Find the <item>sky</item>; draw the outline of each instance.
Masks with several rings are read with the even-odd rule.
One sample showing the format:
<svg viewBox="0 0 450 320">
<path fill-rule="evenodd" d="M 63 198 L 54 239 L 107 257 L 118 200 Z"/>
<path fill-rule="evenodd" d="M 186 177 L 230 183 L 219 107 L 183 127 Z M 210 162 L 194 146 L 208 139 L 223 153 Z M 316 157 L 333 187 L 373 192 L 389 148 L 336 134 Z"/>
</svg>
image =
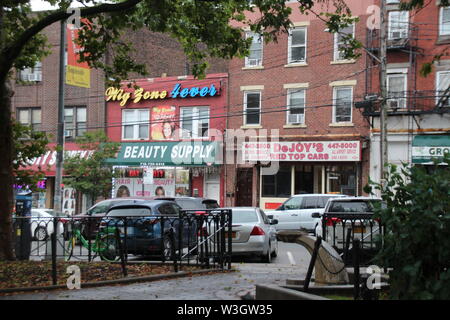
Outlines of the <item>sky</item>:
<svg viewBox="0 0 450 320">
<path fill-rule="evenodd" d="M 31 0 L 31 4 L 33 12 L 34 11 L 38 11 L 55 9 L 58 7 L 52 7 L 48 2 L 41 0 Z M 73 7 L 78 7 L 82 5 L 80 4 L 75 2 L 70 6 Z"/>
</svg>

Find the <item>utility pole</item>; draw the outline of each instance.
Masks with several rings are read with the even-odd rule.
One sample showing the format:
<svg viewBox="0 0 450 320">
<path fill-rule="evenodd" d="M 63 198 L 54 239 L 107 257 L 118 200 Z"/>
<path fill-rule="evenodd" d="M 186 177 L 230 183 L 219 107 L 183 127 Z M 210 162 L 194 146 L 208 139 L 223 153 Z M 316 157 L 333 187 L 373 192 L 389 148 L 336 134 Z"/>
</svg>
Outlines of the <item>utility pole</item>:
<svg viewBox="0 0 450 320">
<path fill-rule="evenodd" d="M 381 94 L 380 117 L 380 183 L 384 186 L 387 172 L 385 166 L 388 162 L 387 121 L 388 120 L 387 113 L 387 100 L 388 96 L 387 87 L 387 27 L 386 23 L 387 19 L 387 13 L 386 0 L 380 0 L 381 2 L 380 36 L 380 88 Z"/>
<path fill-rule="evenodd" d="M 62 190 L 61 186 L 62 182 L 63 157 L 64 149 L 64 97 L 65 75 L 65 51 L 66 25 L 65 20 L 61 20 L 60 27 L 61 27 L 60 36 L 59 78 L 58 91 L 58 115 L 57 138 L 57 152 L 56 163 L 55 184 L 54 205 L 54 209 L 57 213 L 62 211 Z"/>
</svg>

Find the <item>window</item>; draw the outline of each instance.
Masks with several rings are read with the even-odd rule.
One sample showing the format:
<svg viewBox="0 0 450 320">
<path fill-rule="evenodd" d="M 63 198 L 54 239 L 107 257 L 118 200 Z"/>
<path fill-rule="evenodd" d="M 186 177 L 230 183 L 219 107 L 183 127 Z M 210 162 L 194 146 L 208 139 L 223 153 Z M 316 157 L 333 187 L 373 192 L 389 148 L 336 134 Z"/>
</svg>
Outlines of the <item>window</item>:
<svg viewBox="0 0 450 320">
<path fill-rule="evenodd" d="M 279 171 L 274 175 L 262 175 L 262 197 L 291 197 L 291 166 L 280 166 Z"/>
<path fill-rule="evenodd" d="M 334 87 L 334 123 L 345 122 L 352 122 L 352 95 L 353 87 Z"/>
<path fill-rule="evenodd" d="M 122 138 L 125 139 L 135 140 L 138 139 L 144 140 L 149 138 L 149 109 L 130 109 L 128 110 L 122 110 Z"/>
<path fill-rule="evenodd" d="M 290 30 L 288 40 L 288 63 L 299 63 L 306 62 L 306 46 L 307 32 L 306 28 L 298 28 L 296 29 Z"/>
<path fill-rule="evenodd" d="M 450 35 L 450 7 L 443 7 L 440 9 L 439 34 L 440 35 Z"/>
<path fill-rule="evenodd" d="M 336 61 L 340 61 L 345 60 L 344 52 L 340 50 L 347 47 L 346 46 L 345 40 L 348 40 L 348 36 L 351 35 L 354 39 L 355 35 L 355 25 L 353 24 L 351 25 L 346 27 L 341 30 L 337 33 L 334 34 L 334 60 Z"/>
<path fill-rule="evenodd" d="M 245 34 L 247 38 L 253 37 L 252 38 L 252 43 L 250 47 L 250 54 L 249 56 L 245 58 L 245 66 L 248 67 L 262 66 L 262 36 L 254 33 L 249 32 Z"/>
<path fill-rule="evenodd" d="M 41 109 L 39 108 L 18 108 L 17 111 L 17 115 L 19 122 L 20 123 L 24 125 L 31 126 L 31 127 L 33 131 L 37 131 L 41 130 Z"/>
<path fill-rule="evenodd" d="M 87 117 L 86 114 L 86 107 L 65 107 L 64 112 L 64 116 L 65 136 L 68 137 L 79 136 L 83 135 L 86 130 L 86 121 Z"/>
<path fill-rule="evenodd" d="M 440 100 L 444 96 L 445 92 L 450 86 L 450 71 L 440 71 L 442 72 L 437 72 L 436 77 L 436 91 L 437 89 L 436 96 L 436 104 L 438 104 Z M 444 105 L 444 106 L 449 107 L 450 105 L 450 99 L 448 99 Z M 447 96 L 449 95 L 447 92 Z"/>
<path fill-rule="evenodd" d="M 388 99 L 387 103 L 389 108 L 394 109 L 402 108 L 406 108 L 407 80 L 406 74 L 387 74 L 387 81 Z"/>
<path fill-rule="evenodd" d="M 181 120 L 182 138 L 198 138 L 207 137 L 207 132 L 209 129 L 209 107 L 182 107 L 180 110 L 181 116 Z"/>
<path fill-rule="evenodd" d="M 22 70 L 19 71 L 19 77 L 21 81 L 26 81 L 28 82 L 35 81 L 37 82 L 42 81 L 42 63 L 38 61 L 39 62 L 36 62 L 35 66 L 31 68 L 26 68 Z"/>
<path fill-rule="evenodd" d="M 305 199 L 302 197 L 292 197 L 283 204 L 284 208 L 284 210 L 297 210 L 301 208 L 302 205 L 302 201 Z"/>
<path fill-rule="evenodd" d="M 409 21 L 409 11 L 390 11 L 389 14 L 389 33 L 388 40 L 400 39 L 404 39 L 408 37 Z"/>
<path fill-rule="evenodd" d="M 245 92 L 244 97 L 244 124 L 247 125 L 259 125 L 260 123 L 261 96 L 261 92 Z"/>
<path fill-rule="evenodd" d="M 304 124 L 305 106 L 305 89 L 293 89 L 288 90 L 287 101 L 288 105 L 287 124 Z"/>
<path fill-rule="evenodd" d="M 318 208 L 318 197 L 310 196 L 305 198 L 303 202 L 302 209 L 314 209 Z"/>
</svg>

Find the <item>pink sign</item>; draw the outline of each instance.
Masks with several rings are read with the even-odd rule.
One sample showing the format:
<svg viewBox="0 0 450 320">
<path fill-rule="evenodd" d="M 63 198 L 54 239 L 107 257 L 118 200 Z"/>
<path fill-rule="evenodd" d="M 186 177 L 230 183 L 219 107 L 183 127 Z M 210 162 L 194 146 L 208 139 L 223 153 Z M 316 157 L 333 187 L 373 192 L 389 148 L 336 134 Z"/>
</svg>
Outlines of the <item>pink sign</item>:
<svg viewBox="0 0 450 320">
<path fill-rule="evenodd" d="M 242 146 L 242 158 L 246 161 L 290 161 L 317 162 L 324 161 L 328 162 L 335 161 L 361 161 L 361 150 L 360 141 L 316 141 L 306 142 L 302 141 L 300 142 L 244 142 Z"/>
</svg>

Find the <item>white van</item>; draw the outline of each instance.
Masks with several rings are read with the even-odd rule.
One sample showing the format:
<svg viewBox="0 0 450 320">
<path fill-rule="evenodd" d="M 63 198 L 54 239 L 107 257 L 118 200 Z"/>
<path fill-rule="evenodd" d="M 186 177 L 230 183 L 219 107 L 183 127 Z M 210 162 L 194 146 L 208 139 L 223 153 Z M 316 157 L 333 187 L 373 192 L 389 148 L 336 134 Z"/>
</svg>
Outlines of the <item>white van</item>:
<svg viewBox="0 0 450 320">
<path fill-rule="evenodd" d="M 284 230 L 300 230 L 305 229 L 309 232 L 315 232 L 316 226 L 320 223 L 321 219 L 312 217 L 312 213 L 318 212 L 322 213 L 329 199 L 343 197 L 347 197 L 346 195 L 336 194 L 301 194 L 299 195 L 294 195 L 283 203 L 280 207 L 273 211 L 265 211 L 267 216 L 271 219 L 277 219 L 279 224 L 275 225 L 277 231 Z"/>
</svg>

